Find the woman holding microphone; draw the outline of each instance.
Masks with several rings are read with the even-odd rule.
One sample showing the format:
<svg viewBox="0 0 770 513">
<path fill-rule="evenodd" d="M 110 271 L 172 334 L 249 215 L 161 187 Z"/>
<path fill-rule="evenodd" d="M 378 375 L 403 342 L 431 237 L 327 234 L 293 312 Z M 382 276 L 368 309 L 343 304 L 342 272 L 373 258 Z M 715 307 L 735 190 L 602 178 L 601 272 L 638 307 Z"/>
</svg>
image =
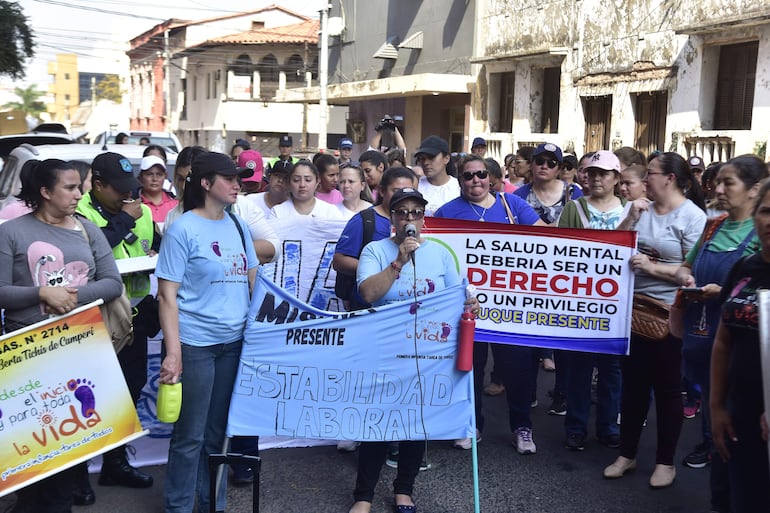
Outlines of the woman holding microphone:
<svg viewBox="0 0 770 513">
<path fill-rule="evenodd" d="M 390 220 L 395 232 L 395 237 L 372 242 L 365 247 L 359 260 L 357 278 L 360 295 L 367 302 L 377 306 L 399 301 L 406 297 L 414 297 L 441 290 L 458 284 L 462 281 L 452 255 L 441 244 L 421 238 L 420 231 L 423 226 L 427 202 L 418 191 L 409 186 L 394 192 L 390 201 Z M 385 461 L 389 442 L 366 442 L 361 444 L 359 451 L 358 472 L 354 494 L 355 501 L 349 513 L 369 513 L 380 471 Z M 415 513 L 417 509 L 412 499 L 413 487 L 425 449 L 425 441 L 400 441 L 397 475 L 393 483 L 396 510 L 400 513 Z M 478 305 L 474 298 L 465 302 L 475 311 Z"/>
</svg>

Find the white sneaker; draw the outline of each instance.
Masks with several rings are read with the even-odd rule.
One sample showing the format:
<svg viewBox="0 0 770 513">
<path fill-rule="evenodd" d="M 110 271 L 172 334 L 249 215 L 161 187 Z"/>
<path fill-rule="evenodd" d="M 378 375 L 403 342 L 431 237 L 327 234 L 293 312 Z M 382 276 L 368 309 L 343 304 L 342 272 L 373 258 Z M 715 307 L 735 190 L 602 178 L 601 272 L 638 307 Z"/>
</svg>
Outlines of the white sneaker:
<svg viewBox="0 0 770 513">
<path fill-rule="evenodd" d="M 466 438 L 462 439 L 458 439 L 454 441 L 453 446 L 455 448 L 465 450 L 471 449 L 472 445 L 472 439 L 470 438 Z"/>
<path fill-rule="evenodd" d="M 536 453 L 536 446 L 532 437 L 532 431 L 530 428 L 520 427 L 514 433 L 515 437 L 512 443 L 516 448 L 518 453 L 523 455 Z"/>
<path fill-rule="evenodd" d="M 343 452 L 354 452 L 359 446 L 361 442 L 346 440 L 340 440 L 337 444 L 337 450 Z"/>
<path fill-rule="evenodd" d="M 463 439 L 459 439 L 455 440 L 453 446 L 458 449 L 467 450 L 472 448 L 472 438 L 465 438 Z M 477 443 L 481 442 L 481 435 L 477 428 L 476 433 L 476 437 Z"/>
</svg>

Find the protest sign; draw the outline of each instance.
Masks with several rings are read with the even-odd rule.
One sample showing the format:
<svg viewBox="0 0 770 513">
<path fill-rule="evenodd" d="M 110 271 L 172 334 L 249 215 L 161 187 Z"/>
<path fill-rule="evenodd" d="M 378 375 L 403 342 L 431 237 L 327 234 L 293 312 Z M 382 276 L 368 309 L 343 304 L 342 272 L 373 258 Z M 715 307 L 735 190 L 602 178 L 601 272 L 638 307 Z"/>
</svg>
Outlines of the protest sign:
<svg viewBox="0 0 770 513">
<path fill-rule="evenodd" d="M 455 369 L 457 330 L 465 295 L 462 285 L 420 297 L 418 302 L 406 301 L 352 313 L 323 311 L 303 303 L 260 275 L 249 315 L 239 370 L 231 403 L 228 426 L 228 435 L 268 435 L 365 441 L 390 440 L 456 439 L 474 436 L 472 372 L 460 372 Z"/>
<path fill-rule="evenodd" d="M 120 445 L 144 435 L 105 326 L 97 302 L 79 308 L 64 316 L 53 318 L 10 333 L 0 339 L 0 476 L 0 497 Z"/>
<path fill-rule="evenodd" d="M 265 276 L 295 297 L 308 304 L 323 310 L 340 311 L 344 310 L 342 303 L 334 294 L 334 288 L 336 273 L 331 265 L 337 240 L 346 224 L 346 220 L 318 218 L 311 216 L 293 216 L 270 220 L 271 226 L 282 241 L 282 254 L 276 263 L 263 266 Z"/>
<path fill-rule="evenodd" d="M 426 217 L 426 226 L 422 231 L 423 236 L 441 242 L 454 254 L 459 266 L 466 272 L 469 282 L 477 288 L 477 297 L 481 307 L 476 326 L 476 341 L 512 344 L 614 354 L 627 354 L 630 334 L 631 305 L 634 281 L 628 261 L 635 252 L 636 232 L 541 227 L 474 222 Z"/>
</svg>

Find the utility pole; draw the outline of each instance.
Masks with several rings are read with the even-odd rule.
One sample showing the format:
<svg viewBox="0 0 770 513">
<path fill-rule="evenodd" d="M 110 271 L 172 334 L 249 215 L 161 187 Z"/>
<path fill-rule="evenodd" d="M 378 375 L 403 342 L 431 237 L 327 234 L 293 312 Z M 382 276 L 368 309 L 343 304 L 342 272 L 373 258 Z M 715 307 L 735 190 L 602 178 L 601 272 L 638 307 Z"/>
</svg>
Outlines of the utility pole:
<svg viewBox="0 0 770 513">
<path fill-rule="evenodd" d="M 303 147 L 309 148 L 309 140 L 308 119 L 309 103 L 306 101 L 303 102 L 303 116 L 302 127 Z M 311 87 L 311 81 L 308 77 L 308 72 L 309 46 L 307 40 L 304 45 L 304 53 L 303 58 L 304 66 L 302 72 L 303 83 L 306 88 Z"/>
<path fill-rule="evenodd" d="M 320 49 L 319 68 L 319 82 L 320 92 L 319 111 L 319 122 L 318 145 L 319 149 L 325 149 L 327 145 L 328 107 L 327 101 L 328 69 L 328 15 L 331 4 L 325 3 L 321 13 Z"/>
<path fill-rule="evenodd" d="M 164 32 L 163 63 L 164 81 L 163 85 L 164 91 L 164 130 L 170 132 L 171 130 L 170 116 L 171 102 L 170 87 L 169 44 L 169 32 L 168 27 Z"/>
</svg>

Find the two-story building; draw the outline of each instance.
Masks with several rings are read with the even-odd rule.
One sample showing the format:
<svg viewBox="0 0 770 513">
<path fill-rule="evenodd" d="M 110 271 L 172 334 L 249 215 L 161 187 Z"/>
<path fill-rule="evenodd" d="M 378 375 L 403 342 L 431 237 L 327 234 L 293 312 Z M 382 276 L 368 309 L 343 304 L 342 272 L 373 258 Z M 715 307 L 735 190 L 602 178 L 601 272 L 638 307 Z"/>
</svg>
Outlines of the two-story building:
<svg viewBox="0 0 770 513">
<path fill-rule="evenodd" d="M 749 152 L 764 152 L 770 132 L 770 90 L 768 86 L 770 54 L 770 8 L 763 0 L 686 0 L 678 2 L 641 0 L 617 2 L 604 0 L 558 0 L 546 3 L 525 3 L 497 0 L 479 1 L 476 50 L 472 61 L 478 65 L 479 104 L 474 106 L 477 127 L 492 143 L 500 156 L 523 145 L 550 140 L 575 153 L 630 145 L 646 153 L 659 150 L 702 155 L 707 162 Z"/>
<path fill-rule="evenodd" d="M 403 135 L 410 153 L 426 135 L 437 134 L 448 140 L 453 151 L 462 151 L 469 143 L 469 126 L 472 119 L 471 104 L 475 80 L 470 59 L 473 55 L 476 0 L 458 2 L 395 0 L 379 2 L 363 2 L 355 0 L 336 0 L 331 3 L 329 27 L 326 34 L 329 39 L 328 83 L 327 92 L 329 105 L 348 105 L 347 134 L 354 142 L 354 156 L 366 150 L 376 133 L 375 127 L 385 114 L 392 116 Z M 318 101 L 321 95 L 318 87 L 286 90 L 279 98 L 288 101 Z"/>
<path fill-rule="evenodd" d="M 289 87 L 306 84 L 314 80 L 317 68 L 318 21 L 273 4 L 255 11 L 196 21 L 167 20 L 132 40 L 131 60 L 131 128 L 175 131 L 184 145 L 195 144 L 225 152 L 239 138 L 248 139 L 254 148 L 266 155 L 276 155 L 279 134 L 290 133 L 299 149 L 312 147 L 319 129 L 318 105 L 276 103 L 274 99 L 278 91 Z M 347 108 L 330 109 L 329 132 L 343 132 Z"/>
</svg>

